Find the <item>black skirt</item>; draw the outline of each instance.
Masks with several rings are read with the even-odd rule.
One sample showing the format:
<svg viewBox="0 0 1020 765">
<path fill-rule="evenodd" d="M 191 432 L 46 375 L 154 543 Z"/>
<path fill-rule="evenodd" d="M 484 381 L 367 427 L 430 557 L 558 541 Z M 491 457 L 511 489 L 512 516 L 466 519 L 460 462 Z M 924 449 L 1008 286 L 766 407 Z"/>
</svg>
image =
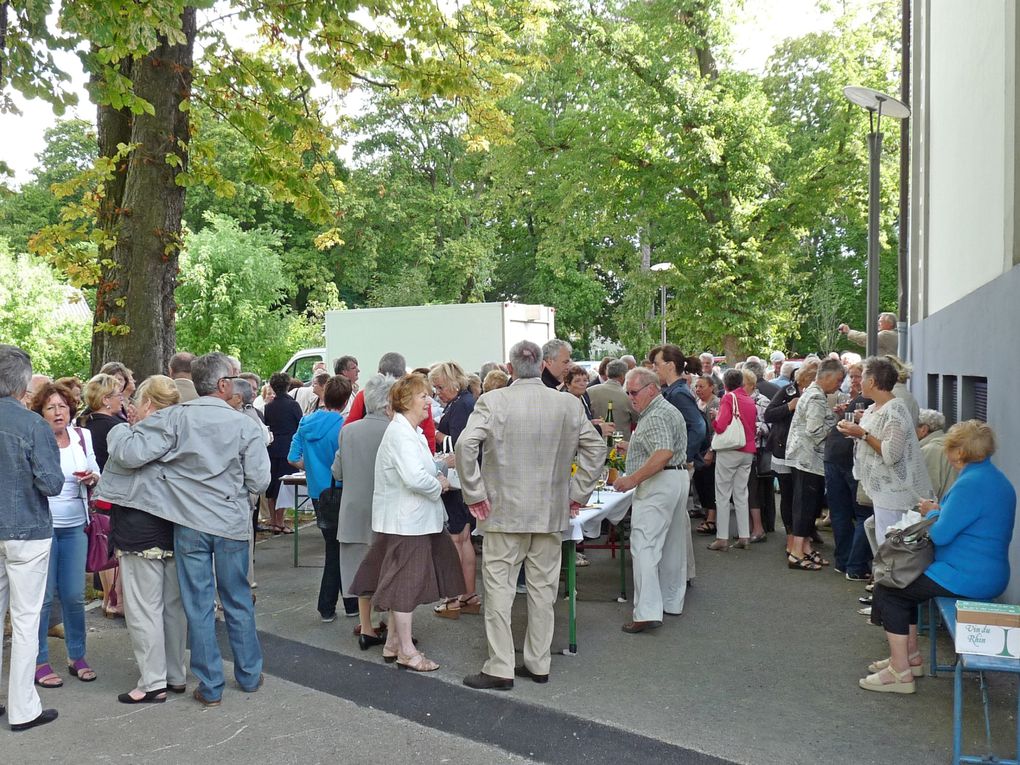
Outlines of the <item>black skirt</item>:
<svg viewBox="0 0 1020 765">
<path fill-rule="evenodd" d="M 458 554 L 448 533 L 444 531 L 436 534 L 413 536 L 377 534 L 348 590 L 350 594 L 358 596 L 371 596 L 373 605 L 378 609 L 411 612 L 419 605 L 434 603 L 438 600 L 463 594 L 466 590 Z"/>
</svg>

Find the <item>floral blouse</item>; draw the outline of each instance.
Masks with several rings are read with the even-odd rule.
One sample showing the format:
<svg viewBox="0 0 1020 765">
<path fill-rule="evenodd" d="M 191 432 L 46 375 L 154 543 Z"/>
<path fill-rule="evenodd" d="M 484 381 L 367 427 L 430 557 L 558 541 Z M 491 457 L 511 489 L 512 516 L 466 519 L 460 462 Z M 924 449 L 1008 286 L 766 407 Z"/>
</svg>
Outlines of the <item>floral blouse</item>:
<svg viewBox="0 0 1020 765">
<path fill-rule="evenodd" d="M 933 490 L 908 407 L 901 399 L 894 398 L 879 408 L 874 404 L 865 411 L 860 424 L 869 433 L 882 441 L 881 453 L 877 452 L 862 439 L 858 440 L 855 446 L 854 474 L 861 482 L 865 491 L 877 507 L 888 510 L 906 511 L 915 507 L 921 498 L 932 498 Z"/>
</svg>

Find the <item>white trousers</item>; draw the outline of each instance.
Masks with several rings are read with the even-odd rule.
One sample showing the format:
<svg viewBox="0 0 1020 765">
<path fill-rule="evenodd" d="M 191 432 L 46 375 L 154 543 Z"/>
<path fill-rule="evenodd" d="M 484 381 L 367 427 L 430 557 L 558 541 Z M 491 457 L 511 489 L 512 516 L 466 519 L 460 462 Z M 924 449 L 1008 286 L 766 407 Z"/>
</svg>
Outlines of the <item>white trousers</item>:
<svg viewBox="0 0 1020 765">
<path fill-rule="evenodd" d="M 46 589 L 52 537 L 40 540 L 0 540 L 0 625 L 4 622 L 5 615 L 10 607 L 12 630 L 12 642 L 8 694 L 8 720 L 10 724 L 20 724 L 34 720 L 42 711 L 41 701 L 34 685 L 35 662 L 38 652 L 39 622 Z M 2 687 L 3 641 L 0 637 L 0 687 Z"/>
<path fill-rule="evenodd" d="M 686 510 L 690 481 L 689 473 L 683 469 L 662 471 L 639 485 L 635 493 L 632 506 L 630 542 L 634 579 L 634 602 L 633 617 L 635 621 L 661 621 L 664 611 L 674 614 L 682 614 L 687 587 L 688 573 L 688 546 L 690 542 L 690 520 Z"/>
<path fill-rule="evenodd" d="M 164 688 L 168 685 L 186 685 L 185 651 L 187 627 L 186 617 L 183 609 L 176 564 L 173 558 L 159 559 L 147 559 L 137 555 L 125 554 L 119 558 L 125 605 L 125 617 L 140 675 L 137 688 L 146 692 Z"/>
<path fill-rule="evenodd" d="M 738 537 L 746 540 L 750 535 L 750 527 L 748 497 L 748 480 L 753 458 L 752 454 L 736 450 L 726 450 L 715 454 L 715 481 L 717 512 L 716 513 L 717 539 L 729 542 L 730 536 L 730 504 L 732 500 L 737 523 Z"/>
<path fill-rule="evenodd" d="M 901 521 L 906 512 L 905 510 L 890 510 L 874 505 L 874 517 L 876 542 L 879 546 L 885 541 L 887 528 Z"/>
</svg>

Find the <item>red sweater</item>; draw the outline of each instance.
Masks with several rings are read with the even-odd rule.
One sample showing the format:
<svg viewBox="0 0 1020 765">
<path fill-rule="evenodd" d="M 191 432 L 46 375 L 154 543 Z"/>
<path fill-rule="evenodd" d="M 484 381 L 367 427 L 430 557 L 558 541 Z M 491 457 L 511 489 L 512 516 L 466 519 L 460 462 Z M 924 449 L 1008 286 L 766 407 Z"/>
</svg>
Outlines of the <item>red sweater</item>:
<svg viewBox="0 0 1020 765">
<path fill-rule="evenodd" d="M 344 424 L 348 424 L 354 422 L 363 418 L 365 414 L 364 397 L 362 391 L 358 391 L 352 404 L 348 416 L 344 419 Z M 435 454 L 435 437 L 436 427 L 430 407 L 427 418 L 420 425 L 432 453 Z"/>
<path fill-rule="evenodd" d="M 745 433 L 745 446 L 737 451 L 754 454 L 756 450 L 755 440 L 757 411 L 755 404 L 741 386 L 735 391 L 726 393 L 722 398 L 717 416 L 713 425 L 716 433 L 722 433 L 733 419 L 733 398 L 735 393 L 738 404 L 739 417 Z"/>
</svg>

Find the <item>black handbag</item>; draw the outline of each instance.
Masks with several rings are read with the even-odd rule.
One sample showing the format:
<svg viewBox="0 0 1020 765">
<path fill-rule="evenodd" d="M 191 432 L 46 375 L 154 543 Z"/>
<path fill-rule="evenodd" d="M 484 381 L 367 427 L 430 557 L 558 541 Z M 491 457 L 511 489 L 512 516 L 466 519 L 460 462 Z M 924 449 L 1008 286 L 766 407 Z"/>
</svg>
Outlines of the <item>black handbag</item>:
<svg viewBox="0 0 1020 765">
<path fill-rule="evenodd" d="M 336 479 L 331 477 L 331 486 L 322 491 L 317 501 L 316 515 L 317 527 L 327 529 L 337 529 L 339 522 L 339 516 L 342 494 L 342 487 L 336 485 Z"/>
<path fill-rule="evenodd" d="M 935 523 L 936 518 L 927 518 L 906 528 L 893 531 L 887 535 L 884 542 L 879 547 L 874 557 L 873 574 L 875 583 L 891 588 L 901 589 L 911 584 L 919 578 L 934 561 L 934 544 L 930 538 L 928 529 Z"/>
</svg>

